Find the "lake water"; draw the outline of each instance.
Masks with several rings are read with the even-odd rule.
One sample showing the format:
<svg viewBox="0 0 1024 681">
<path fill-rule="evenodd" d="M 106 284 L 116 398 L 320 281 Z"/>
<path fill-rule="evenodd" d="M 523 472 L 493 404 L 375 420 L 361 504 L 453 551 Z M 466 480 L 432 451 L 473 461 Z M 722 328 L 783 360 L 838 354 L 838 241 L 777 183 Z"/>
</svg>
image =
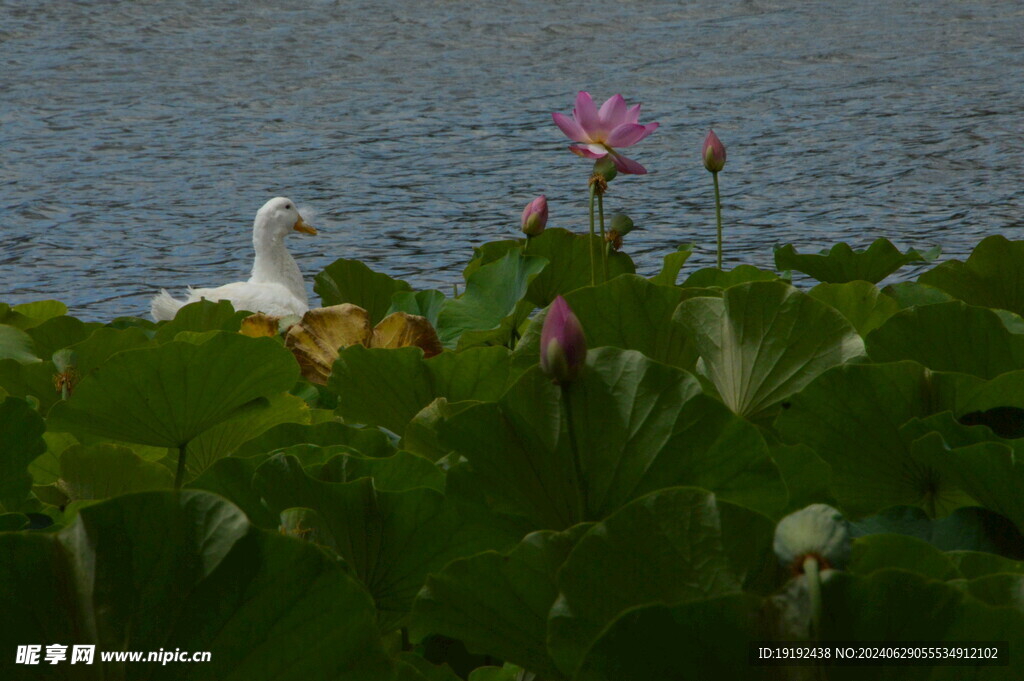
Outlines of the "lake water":
<svg viewBox="0 0 1024 681">
<path fill-rule="evenodd" d="M 687 269 L 714 263 L 714 231 L 711 180 L 698 155 L 706 129 L 713 125 L 730 154 L 722 181 L 728 267 L 743 262 L 772 267 L 772 245 L 791 242 L 805 253 L 845 240 L 858 247 L 885 235 L 902 248 L 941 245 L 945 257 L 963 257 L 987 233 L 1021 238 L 1024 197 L 1024 2 L 942 0 L 833 2 L 482 1 L 445 0 L 144 2 L 0 0 L 0 302 L 58 298 L 86 320 L 148 314 L 148 298 L 163 286 L 179 294 L 187 284 L 209 286 L 246 278 L 251 264 L 251 217 L 266 198 L 285 194 L 312 212 L 320 236 L 289 239 L 307 279 L 338 257 L 356 258 L 418 287 L 451 290 L 476 243 L 515 236 L 522 206 L 540 192 L 549 196 L 552 226 L 585 230 L 588 162 L 571 155 L 549 112 L 569 112 L 577 89 L 589 89 L 599 102 L 616 92 L 645 105 L 641 122 L 660 121 L 660 130 L 627 152 L 652 172 L 614 181 L 605 208 L 626 211 L 647 231 L 631 233 L 626 246 L 643 274 L 656 272 L 663 254 L 688 241 L 699 246 Z"/>
</svg>

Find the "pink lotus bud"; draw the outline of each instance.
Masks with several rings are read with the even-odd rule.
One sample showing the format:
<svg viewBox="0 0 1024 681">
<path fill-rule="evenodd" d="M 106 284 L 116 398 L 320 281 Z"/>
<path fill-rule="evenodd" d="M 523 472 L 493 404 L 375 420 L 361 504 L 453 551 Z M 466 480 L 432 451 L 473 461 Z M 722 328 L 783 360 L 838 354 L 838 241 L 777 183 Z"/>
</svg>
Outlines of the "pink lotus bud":
<svg viewBox="0 0 1024 681">
<path fill-rule="evenodd" d="M 532 237 L 537 236 L 542 233 L 546 225 L 548 217 L 548 209 L 545 195 L 541 195 L 527 204 L 522 214 L 521 223 L 521 229 L 527 236 Z"/>
<path fill-rule="evenodd" d="M 703 162 L 707 170 L 714 173 L 722 170 L 726 162 L 726 149 L 713 130 L 709 130 L 704 142 L 702 152 Z"/>
<path fill-rule="evenodd" d="M 540 346 L 540 368 L 558 383 L 568 383 L 576 378 L 585 361 L 587 351 L 586 340 L 580 322 L 562 296 L 558 296 L 551 304 L 542 328 Z"/>
</svg>

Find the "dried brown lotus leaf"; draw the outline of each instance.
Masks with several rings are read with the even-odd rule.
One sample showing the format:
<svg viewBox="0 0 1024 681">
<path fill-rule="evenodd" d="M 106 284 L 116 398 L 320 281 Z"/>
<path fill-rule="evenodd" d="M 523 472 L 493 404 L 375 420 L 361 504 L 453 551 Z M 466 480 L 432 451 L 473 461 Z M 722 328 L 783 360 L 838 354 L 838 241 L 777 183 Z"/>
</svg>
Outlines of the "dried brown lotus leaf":
<svg viewBox="0 0 1024 681">
<path fill-rule="evenodd" d="M 292 326 L 285 337 L 285 344 L 294 354 L 299 364 L 303 377 L 314 383 L 325 385 L 338 355 L 338 348 L 356 344 L 366 344 L 372 336 L 368 313 L 362 308 L 349 303 L 325 308 L 317 308 L 307 312 L 300 323 Z"/>
<path fill-rule="evenodd" d="M 424 352 L 424 357 L 429 358 L 441 353 L 443 349 L 435 330 L 428 320 L 424 317 L 403 312 L 395 312 L 380 321 L 374 329 L 370 346 L 374 348 L 398 348 L 412 346 L 420 347 Z"/>
<path fill-rule="evenodd" d="M 278 335 L 280 317 L 268 315 L 261 313 L 256 313 L 243 319 L 239 330 L 241 334 L 251 337 L 273 337 Z"/>
</svg>

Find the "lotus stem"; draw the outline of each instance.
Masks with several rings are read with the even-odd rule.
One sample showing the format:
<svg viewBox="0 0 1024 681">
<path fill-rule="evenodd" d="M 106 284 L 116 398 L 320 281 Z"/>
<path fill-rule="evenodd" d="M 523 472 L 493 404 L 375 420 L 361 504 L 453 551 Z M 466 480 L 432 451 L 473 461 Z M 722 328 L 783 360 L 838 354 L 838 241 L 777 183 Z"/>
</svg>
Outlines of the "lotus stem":
<svg viewBox="0 0 1024 681">
<path fill-rule="evenodd" d="M 595 228 L 594 211 L 594 202 L 596 191 L 595 183 L 591 182 L 589 189 L 589 232 L 590 236 L 589 247 L 589 251 L 591 268 L 591 285 L 596 285 L 596 271 L 594 249 Z"/>
<path fill-rule="evenodd" d="M 603 192 L 598 192 L 597 194 L 599 217 L 601 244 L 600 248 L 601 254 L 603 281 L 608 281 L 608 244 L 606 237 L 603 204 Z"/>
<path fill-rule="evenodd" d="M 812 634 L 816 639 L 820 634 L 820 628 L 822 609 L 821 586 L 818 557 L 810 555 L 805 558 L 803 565 L 803 569 L 807 582 L 811 605 L 811 618 Z"/>
<path fill-rule="evenodd" d="M 585 475 L 583 469 L 573 423 L 571 395 L 571 382 L 561 383 L 561 389 L 566 415 L 567 429 L 573 462 L 575 481 L 578 490 L 577 503 L 577 514 L 576 523 L 585 522 L 587 515 L 588 499 Z"/>
<path fill-rule="evenodd" d="M 720 194 L 718 178 L 718 172 L 712 172 L 715 195 L 715 203 L 717 230 L 717 266 L 721 271 L 723 264 L 723 249 L 722 224 Z"/>
<path fill-rule="evenodd" d="M 178 459 L 174 486 L 177 491 L 181 488 L 185 478 L 186 468 L 186 457 L 187 443 L 178 447 Z"/>
</svg>

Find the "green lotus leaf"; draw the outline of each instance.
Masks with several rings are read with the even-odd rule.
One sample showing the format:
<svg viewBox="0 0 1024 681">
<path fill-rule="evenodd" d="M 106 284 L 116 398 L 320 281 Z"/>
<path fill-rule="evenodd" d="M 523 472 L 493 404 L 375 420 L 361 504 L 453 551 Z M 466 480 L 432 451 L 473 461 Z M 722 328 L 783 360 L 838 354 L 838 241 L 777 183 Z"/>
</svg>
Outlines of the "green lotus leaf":
<svg viewBox="0 0 1024 681">
<path fill-rule="evenodd" d="M 946 553 L 965 579 L 974 579 L 993 574 L 1003 573 L 1024 574 L 1024 561 L 1011 560 L 1005 557 L 986 552 L 976 551 L 953 551 Z"/>
<path fill-rule="evenodd" d="M 885 321 L 899 310 L 900 306 L 895 299 L 885 295 L 873 284 L 863 281 L 855 281 L 839 284 L 822 283 L 816 286 L 807 293 L 812 297 L 836 309 L 853 325 L 862 337 L 882 325 Z"/>
<path fill-rule="evenodd" d="M 806 385 L 827 369 L 863 357 L 863 341 L 850 324 L 839 312 L 782 282 L 755 282 L 726 289 L 722 298 L 702 297 L 683 301 L 674 315 L 674 321 L 682 326 L 693 339 L 702 358 L 702 370 L 714 385 L 725 404 L 737 414 L 757 418 Z"/>
<path fill-rule="evenodd" d="M 28 499 L 32 485 L 32 478 L 28 471 L 28 466 L 34 459 L 45 451 L 46 446 L 42 437 L 45 427 L 42 418 L 24 400 L 13 397 L 8 397 L 0 402 L 0 512 L 19 511 Z"/>
<path fill-rule="evenodd" d="M 433 401 L 416 414 L 406 427 L 401 440 L 402 447 L 430 460 L 435 462 L 447 456 L 450 452 L 446 446 L 442 444 L 439 438 L 439 428 L 442 423 L 456 414 L 480 402 L 479 400 L 464 400 L 456 402 L 450 402 L 443 396 Z"/>
<path fill-rule="evenodd" d="M 82 509 L 72 525 L 56 534 L 0 534 L 0 608 L 15 626 L 0 627 L 0 647 L 10 651 L 30 640 L 95 645 L 98 651 L 159 650 L 212 651 L 211 661 L 201 664 L 150 665 L 112 662 L 102 664 L 103 678 L 188 679 L 195 681 L 280 681 L 316 678 L 375 681 L 391 679 L 393 672 L 377 634 L 372 603 L 360 585 L 335 561 L 310 545 L 250 526 L 243 514 L 224 500 L 205 492 L 153 492 L 123 496 Z M 83 678 L 65 663 L 53 678 Z"/>
<path fill-rule="evenodd" d="M 70 501 L 89 500 L 99 500 L 128 493 L 172 488 L 174 476 L 169 469 L 157 463 L 144 460 L 128 448 L 106 443 L 101 443 L 89 446 L 73 445 L 62 453 L 60 459 L 61 470 L 58 485 Z"/>
<path fill-rule="evenodd" d="M 366 456 L 377 457 L 389 456 L 395 452 L 394 443 L 381 431 L 375 428 L 359 428 L 334 421 L 327 421 L 308 425 L 293 423 L 286 423 L 273 427 L 262 434 L 249 440 L 234 451 L 235 456 L 246 457 L 272 453 L 297 444 L 305 444 L 326 447 L 334 445 L 348 446 Z"/>
<path fill-rule="evenodd" d="M 441 572 L 428 577 L 414 604 L 411 629 L 414 640 L 436 633 L 462 640 L 470 651 L 510 661 L 552 681 L 566 678 L 550 658 L 546 644 L 548 613 L 558 594 L 556 575 L 575 543 L 588 526 L 578 525 L 565 532 L 542 531 L 529 534 L 507 554 L 490 551 L 452 561 Z"/>
<path fill-rule="evenodd" d="M 986 308 L 970 306 L 960 301 L 954 301 L 906 309 L 891 317 L 879 328 L 868 335 L 866 342 L 869 354 L 877 363 L 911 359 L 917 361 L 934 370 L 964 372 L 984 378 L 991 378 L 1005 372 L 1024 368 L 1024 333 L 1015 333 L 1008 329 L 999 315 Z"/>
<path fill-rule="evenodd" d="M 103 326 L 98 323 L 85 323 L 73 317 L 65 316 L 60 316 L 48 319 L 39 324 L 28 329 L 26 333 L 32 338 L 34 351 L 39 358 L 49 359 L 56 351 L 77 343 L 85 339 L 97 329 Z"/>
<path fill-rule="evenodd" d="M 770 638 L 759 623 L 760 599 L 746 594 L 732 594 L 675 605 L 647 605 L 627 611 L 606 628 L 587 653 L 574 679 L 578 681 L 650 681 L 654 679 L 699 679 L 703 681 L 757 681 L 775 678 L 776 668 L 750 666 L 750 644 Z"/>
<path fill-rule="evenodd" d="M 0 303 L 0 324 L 13 326 L 22 329 L 28 329 L 38 325 L 49 319 L 67 314 L 68 310 L 65 304 L 55 300 L 43 300 L 19 304 L 12 307 L 6 304 Z"/>
<path fill-rule="evenodd" d="M 1019 529 L 1024 533 L 1024 495 L 1020 494 L 1024 486 L 1024 464 L 1009 446 L 996 442 L 983 442 L 958 448 L 936 447 L 928 452 L 927 462 L 955 481 L 958 486 L 985 507 L 1002 515 L 1014 522 Z"/>
<path fill-rule="evenodd" d="M 664 256 L 662 268 L 658 274 L 650 278 L 651 282 L 657 285 L 668 286 L 675 286 L 677 282 L 679 274 L 683 266 L 692 254 L 694 246 L 693 244 L 683 244 L 678 247 L 677 250 Z"/>
<path fill-rule="evenodd" d="M 61 402 L 52 409 L 48 418 L 49 429 L 163 447 L 183 447 L 205 430 L 227 419 L 239 409 L 258 399 L 264 399 L 291 388 L 298 376 L 298 368 L 291 354 L 269 337 L 255 339 L 232 333 L 222 333 L 201 344 L 172 341 L 159 346 L 121 352 L 80 381 L 69 400 Z"/>
<path fill-rule="evenodd" d="M 844 283 L 857 280 L 862 280 L 875 284 L 905 265 L 910 263 L 934 260 L 939 254 L 939 249 L 932 249 L 923 253 L 912 249 L 902 254 L 888 239 L 880 238 L 875 241 L 865 250 L 854 251 L 847 243 L 840 243 L 819 254 L 798 254 L 791 243 L 775 250 L 775 263 L 778 270 L 793 270 L 804 273 L 821 282 L 832 283 Z"/>
<path fill-rule="evenodd" d="M 835 572 L 823 583 L 821 640 L 838 642 L 863 641 L 913 645 L 926 641 L 958 646 L 965 641 L 1024 641 L 1024 611 L 985 604 L 953 585 L 901 570 L 882 570 L 866 576 Z M 882 681 L 956 680 L 964 678 L 964 668 L 949 666 L 878 666 L 866 667 L 833 665 L 829 667 L 829 678 L 841 681 L 863 681 L 866 668 L 871 670 L 870 678 Z M 1022 662 L 1011 654 L 1009 666 L 984 667 L 983 678 L 1012 680 L 1021 677 Z"/>
<path fill-rule="evenodd" d="M 510 315 L 525 296 L 530 285 L 549 263 L 545 258 L 534 256 L 524 256 L 516 251 L 510 251 L 504 257 L 482 266 L 467 279 L 466 291 L 458 298 L 448 299 L 437 320 L 437 330 L 439 338 L 446 347 L 453 347 L 465 331 L 487 331 L 498 328 L 504 319 Z"/>
<path fill-rule="evenodd" d="M 40 412 L 45 413 L 61 398 L 61 394 L 55 389 L 54 378 L 57 372 L 51 360 L 23 364 L 15 359 L 0 359 L 0 385 L 8 395 L 28 399 L 38 403 Z"/>
<path fill-rule="evenodd" d="M 577 234 L 561 228 L 549 228 L 537 237 L 530 239 L 525 253 L 531 256 L 539 256 L 549 261 L 548 266 L 531 282 L 525 297 L 537 307 L 547 307 L 557 295 L 564 295 L 571 291 L 591 285 L 590 247 L 592 243 L 596 258 L 600 257 L 599 250 L 603 245 L 598 236 L 592 239 L 588 234 Z M 464 270 L 463 275 L 467 281 L 483 266 L 507 256 L 508 252 L 522 250 L 525 239 L 488 242 L 474 249 L 474 257 Z M 635 274 L 635 267 L 630 257 L 622 252 L 610 251 L 608 259 L 608 278 L 612 279 L 621 274 Z M 603 276 L 598 258 L 598 281 Z"/>
<path fill-rule="evenodd" d="M 294 507 L 311 508 L 322 516 L 338 547 L 338 551 L 373 596 L 379 611 L 381 630 L 388 631 L 402 625 L 427 574 L 438 571 L 452 559 L 500 546 L 505 540 L 482 527 L 469 523 L 435 489 L 417 488 L 397 492 L 376 490 L 371 479 L 362 478 L 350 483 L 323 482 L 309 477 L 295 458 L 275 454 L 256 471 L 254 485 L 272 510 L 279 511 Z"/>
<path fill-rule="evenodd" d="M 972 580 L 954 583 L 954 585 L 964 589 L 969 595 L 978 600 L 992 606 L 1003 607 L 1012 607 L 1020 611 L 1024 611 L 1024 574 L 993 574 Z"/>
<path fill-rule="evenodd" d="M 30 521 L 26 515 L 19 513 L 0 513 L 0 532 L 15 532 L 26 528 Z"/>
<path fill-rule="evenodd" d="M 901 436 L 900 427 L 908 421 L 950 408 L 954 401 L 958 386 L 977 382 L 973 377 L 929 372 L 914 361 L 888 364 L 846 364 L 827 371 L 790 399 L 775 423 L 776 428 L 786 442 L 805 444 L 812 448 L 832 469 L 832 491 L 847 515 L 864 516 L 896 505 L 919 505 L 936 513 L 952 511 L 964 501 L 957 487 L 948 478 L 940 477 L 934 467 L 922 460 L 923 451 L 913 451 L 912 440 Z"/>
<path fill-rule="evenodd" d="M 184 332 L 195 332 L 222 331 L 237 332 L 240 328 L 242 320 L 250 315 L 250 311 L 235 310 L 231 302 L 227 301 L 209 301 L 204 299 L 199 301 L 186 305 L 178 311 L 173 320 L 159 325 L 154 335 L 154 340 L 159 343 L 167 342 L 175 339 L 178 334 Z"/>
<path fill-rule="evenodd" d="M 975 506 L 959 508 L 946 517 L 932 520 L 920 507 L 900 506 L 887 509 L 878 515 L 865 518 L 853 524 L 853 531 L 856 536 L 892 533 L 914 537 L 927 542 L 940 551 L 964 551 L 983 552 L 1024 558 L 1024 537 L 1007 518 L 988 510 Z"/>
<path fill-rule="evenodd" d="M 356 345 L 340 350 L 327 386 L 339 395 L 337 412 L 348 421 L 382 426 L 400 435 L 416 414 L 438 397 L 444 397 L 451 401 L 472 400 L 496 400 L 516 376 L 511 365 L 508 351 L 503 348 L 474 348 L 456 353 L 450 351 L 426 360 L 419 348 L 371 349 Z"/>
<path fill-rule="evenodd" d="M 955 260 L 947 261 L 919 276 L 919 282 L 942 290 L 960 300 L 972 305 L 1008 310 L 1024 317 L 1024 241 L 1011 241 L 1000 235 L 994 235 L 986 238 L 977 245 L 966 262 Z"/>
<path fill-rule="evenodd" d="M 154 342 L 146 332 L 139 328 L 131 327 L 124 329 L 105 327 L 95 330 L 86 339 L 68 347 L 75 353 L 76 367 L 79 377 L 87 375 L 100 366 L 116 353 L 124 351 L 153 345 Z"/>
<path fill-rule="evenodd" d="M 696 488 L 670 488 L 657 491 L 633 501 L 590 529 L 578 540 L 558 574 L 559 597 L 550 611 L 548 645 L 552 657 L 565 674 L 572 676 L 595 639 L 621 614 L 632 607 L 656 603 L 671 605 L 740 591 L 741 582 L 731 571 L 728 556 L 722 541 L 723 532 L 720 514 L 713 494 Z"/>
<path fill-rule="evenodd" d="M 338 259 L 315 276 L 314 290 L 321 298 L 323 308 L 346 303 L 357 305 L 369 313 L 371 327 L 385 317 L 391 305 L 392 297 L 396 293 L 412 291 L 410 286 L 404 281 L 394 279 L 386 274 L 375 272 L 359 261 L 346 259 Z"/>
<path fill-rule="evenodd" d="M 899 282 L 885 287 L 882 292 L 896 301 L 900 309 L 916 306 L 947 302 L 954 300 L 954 298 L 941 290 L 918 282 Z"/>
<path fill-rule="evenodd" d="M 277 529 L 279 521 L 279 515 L 269 509 L 258 492 L 253 488 L 253 478 L 258 467 L 262 464 L 266 457 L 255 456 L 247 458 L 227 457 L 218 460 L 198 477 L 187 484 L 186 488 L 211 492 L 224 497 L 246 514 L 252 524 L 267 529 Z"/>
<path fill-rule="evenodd" d="M 477 667 L 470 675 L 468 681 L 518 681 L 524 677 L 521 669 L 517 666 L 506 663 L 503 667 Z"/>
<path fill-rule="evenodd" d="M 816 503 L 825 503 L 833 506 L 838 505 L 829 489 L 832 475 L 831 468 L 813 449 L 803 444 L 794 445 L 776 444 L 771 447 L 772 458 L 778 467 L 786 485 L 789 499 L 786 508 L 781 515 L 786 515 Z"/>
<path fill-rule="evenodd" d="M 564 296 L 579 320 L 587 338 L 588 347 L 610 346 L 639 351 L 655 360 L 692 371 L 698 356 L 693 342 L 683 329 L 671 323 L 672 316 L 681 301 L 696 296 L 709 295 L 705 290 L 660 286 L 634 274 L 618 277 L 602 285 L 582 289 Z M 546 314 L 545 310 L 536 317 L 514 352 L 518 364 L 529 366 L 539 362 L 540 336 Z"/>
<path fill-rule="evenodd" d="M 279 393 L 264 400 L 258 400 L 242 406 L 220 422 L 205 430 L 189 442 L 187 449 L 187 466 L 190 477 L 196 477 L 217 460 L 232 453 L 245 443 L 271 428 L 284 423 L 305 424 L 309 419 L 309 409 L 301 398 L 285 393 Z"/>
<path fill-rule="evenodd" d="M 721 270 L 717 268 L 704 268 L 692 273 L 681 285 L 688 288 L 707 288 L 714 287 L 724 289 L 746 283 L 758 281 L 775 281 L 780 278 L 777 274 L 748 265 L 740 265 L 731 271 Z"/>
<path fill-rule="evenodd" d="M 33 339 L 24 331 L 13 326 L 5 325 L 0 325 L 0 360 L 10 359 L 22 363 L 40 362 L 40 358 L 34 353 Z"/>
<path fill-rule="evenodd" d="M 722 498 L 769 513 L 785 504 L 784 487 L 758 429 L 730 412 L 717 401 L 702 394 L 698 381 L 684 371 L 655 362 L 635 351 L 603 348 L 589 351 L 585 371 L 569 388 L 573 429 L 583 477 L 582 484 L 575 473 L 566 409 L 560 389 L 537 368 L 530 370 L 495 403 L 477 404 L 448 419 L 439 427 L 443 444 L 469 460 L 464 475 L 469 485 L 487 498 L 488 508 L 527 519 L 534 529 L 564 529 L 579 522 L 603 518 L 629 501 L 656 489 L 679 485 L 698 485 L 714 491 Z"/>
<path fill-rule="evenodd" d="M 398 664 L 398 674 L 397 681 L 462 681 L 460 677 L 446 664 L 435 666 L 419 655 L 409 652 L 404 652 L 395 657 Z"/>
<path fill-rule="evenodd" d="M 372 478 L 374 486 L 377 490 L 400 491 L 417 488 L 429 488 L 444 493 L 445 477 L 443 470 L 428 459 L 407 451 L 398 451 L 394 455 L 381 458 L 372 458 L 350 453 L 341 453 L 330 458 L 320 467 L 307 467 L 313 476 L 324 482 L 343 483 L 350 482 L 363 478 Z"/>
<path fill-rule="evenodd" d="M 865 575 L 884 569 L 904 569 L 930 578 L 944 581 L 956 578 L 960 575 L 953 562 L 941 551 L 922 539 L 899 534 L 875 534 L 859 538 L 853 542 L 850 562 L 847 568 L 850 573 Z"/>
<path fill-rule="evenodd" d="M 446 298 L 443 293 L 437 290 L 407 291 L 399 290 L 392 295 L 391 304 L 385 316 L 400 311 L 426 318 L 431 325 L 436 328 L 438 316 L 445 305 Z"/>
</svg>

